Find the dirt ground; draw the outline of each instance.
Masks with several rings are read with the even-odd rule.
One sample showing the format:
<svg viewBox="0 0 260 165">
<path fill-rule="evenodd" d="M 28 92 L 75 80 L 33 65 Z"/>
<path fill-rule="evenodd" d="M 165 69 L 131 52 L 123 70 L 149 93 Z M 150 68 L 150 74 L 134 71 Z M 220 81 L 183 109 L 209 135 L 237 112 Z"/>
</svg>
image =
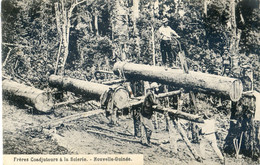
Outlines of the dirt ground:
<svg viewBox="0 0 260 165">
<path fill-rule="evenodd" d="M 172 152 L 170 143 L 168 142 L 169 138 L 169 133 L 165 129 L 165 122 L 162 117 L 159 117 L 159 129 L 152 134 L 152 143 L 151 147 L 140 145 L 140 139 L 133 136 L 133 122 L 130 116 L 125 116 L 120 119 L 118 126 L 110 126 L 108 123 L 108 119 L 102 114 L 95 115 L 90 117 L 68 122 L 61 125 L 55 128 L 49 129 L 30 129 L 35 128 L 41 124 L 51 122 L 66 116 L 84 112 L 94 109 L 83 105 L 65 106 L 54 109 L 54 113 L 46 114 L 36 114 L 29 109 L 31 108 L 19 108 L 6 101 L 3 101 L 3 149 L 4 154 L 144 154 L 144 164 L 148 165 L 153 164 L 175 164 L 179 165 L 188 164 L 222 164 L 210 146 L 207 147 L 206 154 L 206 159 L 202 163 L 196 161 L 179 134 L 177 132 L 176 134 L 178 149 L 177 153 Z M 217 134 L 219 147 L 222 148 L 225 137 L 227 134 L 229 120 L 227 115 L 220 113 L 217 117 Z M 236 159 L 225 154 L 225 164 L 259 164 L 260 162 L 254 162 L 250 159 L 244 157 L 240 159 Z M 191 143 L 199 153 L 198 144 Z M 181 120 L 182 125 L 187 127 L 187 122 Z M 189 130 L 185 127 L 187 131 L 188 137 L 190 137 Z"/>
</svg>

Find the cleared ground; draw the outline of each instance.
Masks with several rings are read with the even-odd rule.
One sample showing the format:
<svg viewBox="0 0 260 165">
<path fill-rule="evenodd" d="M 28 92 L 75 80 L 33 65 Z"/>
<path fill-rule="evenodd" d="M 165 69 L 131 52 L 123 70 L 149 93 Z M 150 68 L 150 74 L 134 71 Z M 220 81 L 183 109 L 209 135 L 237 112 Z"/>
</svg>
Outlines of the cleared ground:
<svg viewBox="0 0 260 165">
<path fill-rule="evenodd" d="M 172 153 L 169 141 L 169 133 L 165 129 L 165 123 L 163 116 L 159 117 L 159 129 L 152 134 L 152 145 L 150 148 L 139 143 L 139 139 L 133 136 L 133 122 L 130 116 L 125 116 L 119 120 L 119 125 L 115 126 L 110 126 L 108 123 L 108 119 L 102 114 L 95 115 L 90 117 L 68 122 L 61 125 L 55 128 L 49 129 L 42 129 L 38 126 L 44 123 L 52 122 L 63 117 L 96 109 L 85 104 L 76 104 L 73 106 L 64 106 L 54 109 L 54 113 L 48 114 L 36 114 L 29 109 L 31 108 L 19 108 L 6 101 L 3 101 L 3 136 L 4 154 L 143 154 L 145 164 L 177 164 L 181 165 L 186 164 L 221 164 L 217 156 L 213 151 L 209 145 L 207 148 L 206 160 L 200 163 L 195 160 L 184 142 L 176 132 L 178 149 L 177 153 Z M 221 113 L 217 117 L 217 131 L 218 143 L 221 149 L 229 126 L 228 116 Z M 259 164 L 259 162 L 252 162 L 251 159 L 245 158 L 238 159 L 225 155 L 225 160 L 226 164 Z M 188 129 L 188 123 L 184 121 L 180 121 L 186 129 L 188 137 L 190 137 L 190 132 Z M 199 148 L 198 144 L 192 144 L 197 150 L 199 153 Z"/>
</svg>

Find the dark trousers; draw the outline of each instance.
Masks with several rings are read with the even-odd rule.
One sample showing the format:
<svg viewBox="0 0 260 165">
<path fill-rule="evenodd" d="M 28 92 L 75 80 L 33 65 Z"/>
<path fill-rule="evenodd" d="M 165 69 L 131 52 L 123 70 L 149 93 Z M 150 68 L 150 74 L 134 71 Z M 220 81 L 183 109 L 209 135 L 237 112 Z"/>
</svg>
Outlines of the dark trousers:
<svg viewBox="0 0 260 165">
<path fill-rule="evenodd" d="M 134 135 L 138 137 L 142 136 L 141 135 L 141 119 L 139 118 L 141 118 L 140 114 L 141 116 L 140 112 L 140 108 L 136 108 L 138 109 L 133 110 L 133 115 L 134 129 Z"/>
<path fill-rule="evenodd" d="M 160 44 L 161 51 L 162 57 L 162 62 L 164 66 L 167 62 L 167 55 L 168 57 L 169 65 L 172 66 L 172 64 L 176 62 L 176 58 L 177 52 L 176 50 L 173 50 L 173 46 L 175 45 L 172 41 L 168 40 L 162 40 Z"/>
</svg>

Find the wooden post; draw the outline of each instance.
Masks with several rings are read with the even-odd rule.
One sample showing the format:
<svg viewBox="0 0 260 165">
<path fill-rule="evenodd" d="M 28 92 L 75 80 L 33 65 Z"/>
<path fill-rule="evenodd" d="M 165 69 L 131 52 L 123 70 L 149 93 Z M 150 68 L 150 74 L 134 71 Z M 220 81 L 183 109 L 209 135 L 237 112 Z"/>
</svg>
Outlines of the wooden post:
<svg viewBox="0 0 260 165">
<path fill-rule="evenodd" d="M 166 115 L 168 121 L 169 137 L 171 151 L 174 153 L 177 153 L 177 147 L 178 149 L 177 141 L 176 132 L 177 134 L 176 129 L 174 126 L 174 124 L 170 118 L 168 114 L 167 113 L 167 117 Z"/>
</svg>

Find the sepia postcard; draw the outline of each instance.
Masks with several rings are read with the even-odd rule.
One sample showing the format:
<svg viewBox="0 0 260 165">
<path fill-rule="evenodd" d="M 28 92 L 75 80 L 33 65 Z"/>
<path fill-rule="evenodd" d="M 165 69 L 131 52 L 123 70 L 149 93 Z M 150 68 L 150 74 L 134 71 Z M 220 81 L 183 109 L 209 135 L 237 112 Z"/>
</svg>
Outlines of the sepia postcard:
<svg viewBox="0 0 260 165">
<path fill-rule="evenodd" d="M 260 40 L 259 22 L 260 4 L 259 0 L 31 0 L 1 0 L 1 18 L 2 40 L 1 44 L 2 60 L 2 123 L 3 165 L 10 165 L 127 165 L 151 165 L 216 164 L 260 164 L 260 58 L 259 54 Z"/>
</svg>

